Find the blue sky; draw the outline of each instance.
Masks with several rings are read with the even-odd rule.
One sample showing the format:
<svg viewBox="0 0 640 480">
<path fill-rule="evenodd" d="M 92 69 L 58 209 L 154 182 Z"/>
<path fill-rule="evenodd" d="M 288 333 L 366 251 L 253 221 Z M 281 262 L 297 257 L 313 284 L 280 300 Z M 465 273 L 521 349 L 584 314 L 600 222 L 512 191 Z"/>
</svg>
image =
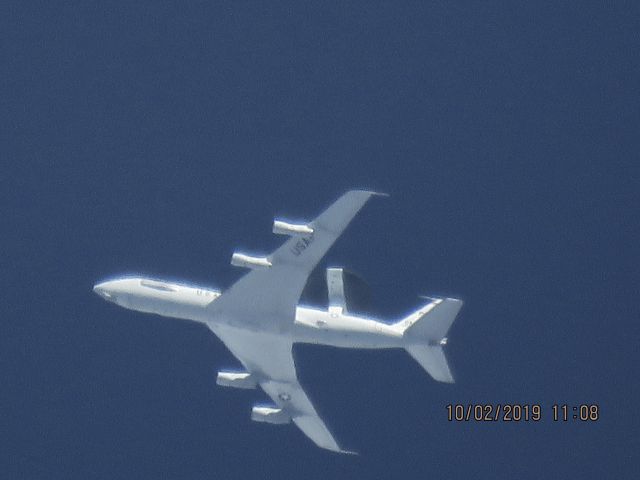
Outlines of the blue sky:
<svg viewBox="0 0 640 480">
<path fill-rule="evenodd" d="M 638 6 L 631 3 L 531 2 L 352 2 L 347 5 L 301 5 L 297 2 L 85 2 L 13 2 L 0 17 L 3 67 L 0 116 L 2 244 L 0 271 L 2 286 L 0 465 L 9 478 L 391 478 L 568 478 L 631 478 L 638 466 L 638 213 Z M 344 191 L 357 186 L 392 194 L 369 204 L 326 258 L 357 272 L 370 284 L 379 315 L 395 319 L 419 305 L 418 293 L 460 296 L 466 303 L 451 332 L 448 352 L 458 383 L 437 385 L 403 352 L 357 352 L 305 346 L 295 347 L 301 381 L 342 444 L 361 453 L 359 457 L 336 456 L 316 449 L 294 427 L 274 428 L 249 422 L 250 405 L 266 399 L 261 392 L 229 391 L 214 386 L 217 368 L 238 365 L 221 343 L 202 327 L 118 309 L 94 296 L 90 286 L 107 276 L 137 272 L 226 288 L 242 273 L 228 264 L 235 248 L 269 252 L 280 240 L 269 233 L 273 215 L 311 218 Z M 544 419 L 537 423 L 447 423 L 447 403 L 507 403 L 542 404 Z M 596 423 L 551 421 L 552 404 L 600 404 L 602 418 Z"/>
</svg>

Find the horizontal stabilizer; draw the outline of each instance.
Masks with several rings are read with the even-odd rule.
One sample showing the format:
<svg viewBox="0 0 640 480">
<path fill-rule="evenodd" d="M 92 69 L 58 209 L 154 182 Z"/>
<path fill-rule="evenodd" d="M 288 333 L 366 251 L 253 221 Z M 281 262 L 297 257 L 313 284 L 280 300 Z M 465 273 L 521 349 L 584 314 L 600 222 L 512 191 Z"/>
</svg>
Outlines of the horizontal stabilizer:
<svg viewBox="0 0 640 480">
<path fill-rule="evenodd" d="M 417 345 L 406 347 L 407 352 L 437 381 L 448 383 L 454 383 L 454 379 L 449 367 L 442 346 L 429 346 Z"/>
<path fill-rule="evenodd" d="M 463 301 L 453 298 L 436 299 L 409 315 L 404 319 L 395 324 L 395 327 L 401 331 L 404 338 L 406 350 L 435 380 L 452 384 L 454 380 L 446 359 L 443 348 L 447 342 L 446 336 L 462 305 Z"/>
<path fill-rule="evenodd" d="M 446 335 L 463 304 L 462 300 L 451 298 L 437 299 L 425 306 L 414 312 L 396 324 L 404 333 L 405 336 L 409 341 L 416 340 L 420 343 L 426 341 L 432 343 L 441 341 Z"/>
</svg>

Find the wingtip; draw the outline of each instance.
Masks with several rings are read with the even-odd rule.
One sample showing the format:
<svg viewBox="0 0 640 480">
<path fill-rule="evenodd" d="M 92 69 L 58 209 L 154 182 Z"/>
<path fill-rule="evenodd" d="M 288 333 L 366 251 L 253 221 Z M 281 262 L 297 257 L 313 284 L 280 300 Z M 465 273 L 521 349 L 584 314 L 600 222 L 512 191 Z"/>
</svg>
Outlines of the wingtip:
<svg viewBox="0 0 640 480">
<path fill-rule="evenodd" d="M 357 456 L 361 455 L 358 452 L 354 451 L 344 450 L 340 450 L 338 453 L 348 455 Z"/>
<path fill-rule="evenodd" d="M 383 192 L 369 191 L 369 193 L 373 196 L 386 197 L 390 197 L 390 194 Z"/>
<path fill-rule="evenodd" d="M 385 197 L 389 197 L 391 195 L 390 194 L 383 192 L 379 192 L 371 190 L 361 189 L 354 189 L 356 190 L 351 190 L 351 191 L 363 193 L 373 196 Z"/>
<path fill-rule="evenodd" d="M 424 295 L 418 294 L 418 298 L 429 300 L 436 302 L 442 302 L 446 300 L 448 302 L 455 303 L 464 304 L 464 301 L 458 298 L 449 297 L 443 296 L 444 297 L 439 297 Z"/>
<path fill-rule="evenodd" d="M 430 296 L 426 295 L 418 295 L 418 298 L 433 301 L 433 302 L 442 301 L 443 299 L 439 297 Z"/>
</svg>

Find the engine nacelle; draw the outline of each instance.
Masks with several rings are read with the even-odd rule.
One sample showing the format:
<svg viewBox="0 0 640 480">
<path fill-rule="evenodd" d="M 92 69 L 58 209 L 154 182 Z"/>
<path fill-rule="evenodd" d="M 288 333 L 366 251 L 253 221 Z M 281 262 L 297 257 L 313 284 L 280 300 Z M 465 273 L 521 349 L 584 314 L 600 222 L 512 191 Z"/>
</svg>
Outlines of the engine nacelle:
<svg viewBox="0 0 640 480">
<path fill-rule="evenodd" d="M 256 388 L 257 383 L 252 375 L 246 372 L 239 372 L 219 371 L 216 380 L 217 385 L 228 387 L 244 389 L 252 389 Z"/>
<path fill-rule="evenodd" d="M 263 406 L 254 406 L 252 409 L 251 418 L 253 421 L 273 424 L 285 424 L 290 422 L 291 417 L 280 409 L 278 408 Z"/>
<path fill-rule="evenodd" d="M 276 219 L 273 224 L 273 228 L 272 230 L 274 234 L 294 236 L 308 235 L 313 234 L 314 230 L 306 224 L 292 224 Z"/>
<path fill-rule="evenodd" d="M 262 268 L 267 268 L 272 266 L 271 262 L 265 257 L 254 257 L 247 255 L 239 253 L 233 253 L 231 260 L 231 265 L 241 267 L 253 269 Z"/>
</svg>

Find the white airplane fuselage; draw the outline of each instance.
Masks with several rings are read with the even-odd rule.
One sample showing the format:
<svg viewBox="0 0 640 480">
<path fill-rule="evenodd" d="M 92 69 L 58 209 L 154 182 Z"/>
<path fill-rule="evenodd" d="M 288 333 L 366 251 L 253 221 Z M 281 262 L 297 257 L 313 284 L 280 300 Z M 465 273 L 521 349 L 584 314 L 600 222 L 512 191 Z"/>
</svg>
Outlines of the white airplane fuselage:
<svg viewBox="0 0 640 480">
<path fill-rule="evenodd" d="M 251 410 L 251 419 L 257 422 L 280 425 L 293 422 L 300 431 L 321 448 L 340 453 L 352 453 L 340 446 L 299 382 L 292 346 L 295 342 L 358 349 L 403 348 L 435 381 L 449 383 L 455 382 L 444 352 L 448 332 L 463 303 L 459 298 L 431 298 L 403 317 L 389 323 L 349 312 L 352 302 L 344 269 L 337 267 L 326 268 L 327 308 L 298 305 L 301 291 L 327 252 L 370 198 L 379 194 L 364 190 L 348 190 L 311 221 L 291 224 L 287 219 L 274 219 L 272 232 L 287 237 L 281 245 L 267 256 L 256 256 L 234 251 L 230 264 L 250 270 L 222 293 L 213 289 L 132 275 L 117 278 L 96 284 L 93 291 L 106 300 L 131 310 L 202 323 L 215 334 L 244 369 L 221 370 L 217 373 L 216 384 L 223 387 L 246 389 L 260 388 L 272 400 L 271 405 L 257 404 Z"/>
<path fill-rule="evenodd" d="M 212 317 L 210 312 L 206 307 L 220 296 L 221 292 L 207 288 L 181 284 L 141 277 L 124 277 L 100 283 L 94 286 L 94 291 L 108 301 L 128 309 L 174 318 L 194 321 L 207 324 L 215 333 L 218 329 L 237 328 L 224 323 L 224 319 Z M 294 327 L 291 332 L 293 343 L 306 343 L 347 348 L 399 348 L 404 346 L 402 333 L 391 325 L 374 319 L 350 315 L 337 308 L 323 310 L 305 306 L 297 306 Z"/>
</svg>

